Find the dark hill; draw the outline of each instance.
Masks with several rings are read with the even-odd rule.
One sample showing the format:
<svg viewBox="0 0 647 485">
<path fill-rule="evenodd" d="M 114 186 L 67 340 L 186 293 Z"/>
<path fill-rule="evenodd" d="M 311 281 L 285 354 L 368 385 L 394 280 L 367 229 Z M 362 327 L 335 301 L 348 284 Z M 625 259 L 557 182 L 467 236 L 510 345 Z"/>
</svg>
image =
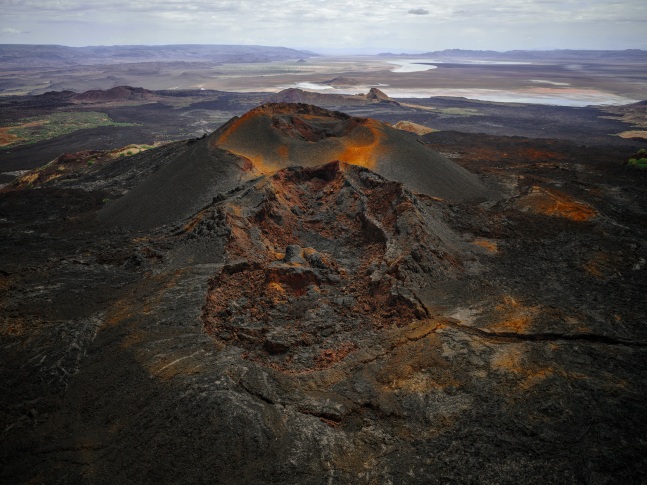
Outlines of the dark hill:
<svg viewBox="0 0 647 485">
<path fill-rule="evenodd" d="M 71 96 L 71 101 L 83 104 L 88 103 L 97 103 L 114 102 L 131 101 L 152 100 L 156 98 L 156 94 L 152 91 L 141 88 L 126 86 L 120 86 L 105 90 L 92 90 Z"/>
<path fill-rule="evenodd" d="M 268 97 L 266 102 L 277 103 L 300 103 L 327 106 L 360 106 L 375 103 L 389 103 L 399 105 L 399 103 L 388 96 L 383 92 L 376 88 L 371 88 L 367 94 L 362 94 L 352 95 L 332 93 L 320 93 L 308 91 L 296 88 L 288 88 Z M 331 83 L 336 80 L 332 80 Z"/>
<path fill-rule="evenodd" d="M 109 223 L 136 229 L 150 228 L 180 220 L 193 214 L 212 201 L 214 196 L 229 191 L 251 175 L 251 164 L 240 157 L 219 148 L 209 146 L 207 138 L 203 138 L 196 141 L 183 144 L 175 148 L 165 164 L 160 169 L 144 179 L 125 195 L 107 205 L 100 213 L 101 219 Z M 148 157 L 144 153 L 144 158 L 156 158 L 158 153 L 151 153 Z"/>
<path fill-rule="evenodd" d="M 364 83 L 354 78 L 340 76 L 323 82 L 322 84 L 326 84 L 335 87 L 339 87 L 358 86 Z"/>
</svg>

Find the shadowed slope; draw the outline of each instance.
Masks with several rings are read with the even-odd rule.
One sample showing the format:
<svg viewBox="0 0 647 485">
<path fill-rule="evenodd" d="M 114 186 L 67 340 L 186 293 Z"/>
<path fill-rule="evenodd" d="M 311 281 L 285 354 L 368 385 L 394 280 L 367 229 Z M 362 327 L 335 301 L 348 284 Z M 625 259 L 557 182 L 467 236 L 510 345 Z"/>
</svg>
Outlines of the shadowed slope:
<svg viewBox="0 0 647 485">
<path fill-rule="evenodd" d="M 207 146 L 207 139 L 202 139 L 186 144 L 160 169 L 147 177 L 124 196 L 111 202 L 99 212 L 99 217 L 105 222 L 135 229 L 146 229 L 174 222 L 195 213 L 212 201 L 214 196 L 232 189 L 240 183 L 242 177 L 253 168 L 249 162 L 221 149 Z"/>
</svg>

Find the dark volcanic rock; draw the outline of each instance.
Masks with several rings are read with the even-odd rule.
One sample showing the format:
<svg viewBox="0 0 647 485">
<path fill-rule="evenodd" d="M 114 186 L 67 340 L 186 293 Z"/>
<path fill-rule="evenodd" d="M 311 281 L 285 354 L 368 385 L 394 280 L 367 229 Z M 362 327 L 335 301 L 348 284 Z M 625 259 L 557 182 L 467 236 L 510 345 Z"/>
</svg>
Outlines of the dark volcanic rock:
<svg viewBox="0 0 647 485">
<path fill-rule="evenodd" d="M 448 201 L 412 191 L 406 181 L 393 181 L 367 167 L 343 162 L 316 163 L 316 156 L 263 172 L 256 168 L 266 158 L 247 158 L 224 151 L 227 139 L 243 148 L 273 140 L 266 153 L 300 144 L 318 146 L 375 124 L 303 106 L 289 113 L 265 107 L 207 138 L 162 146 L 125 159 L 99 161 L 89 169 L 0 192 L 0 483 L 258 483 L 263 484 L 644 483 L 647 478 L 647 456 L 644 388 L 647 374 L 647 273 L 647 213 L 642 172 L 624 170 L 625 154 L 612 147 L 587 148 L 556 141 L 439 133 L 423 139 L 499 187 L 499 199 L 482 203 Z M 406 154 L 428 149 L 412 137 L 396 139 Z M 85 160 L 82 155 L 62 157 L 70 165 Z M 372 152 L 362 144 L 357 156 Z"/>
<path fill-rule="evenodd" d="M 400 184 L 388 181 L 360 167 L 334 162 L 328 165 L 311 169 L 286 169 L 259 180 L 236 196 L 199 215 L 192 231 L 199 231 L 202 219 L 216 209 L 229 228 L 228 255 L 231 262 L 212 280 L 203 317 L 208 331 L 218 340 L 234 343 L 249 351 L 249 358 L 292 371 L 323 368 L 344 358 L 348 352 L 361 348 L 367 332 L 430 317 L 429 312 L 415 294 L 417 288 L 430 284 L 438 286 L 461 271 L 460 250 L 451 238 L 451 231 L 424 209 L 421 203 Z M 429 224 L 435 224 L 437 232 L 428 233 Z M 292 345 L 284 344 L 289 333 Z M 438 231 L 445 235 L 444 241 L 439 238 Z M 297 216 L 292 207 L 301 208 Z M 284 354 L 278 359 L 271 354 Z"/>
</svg>

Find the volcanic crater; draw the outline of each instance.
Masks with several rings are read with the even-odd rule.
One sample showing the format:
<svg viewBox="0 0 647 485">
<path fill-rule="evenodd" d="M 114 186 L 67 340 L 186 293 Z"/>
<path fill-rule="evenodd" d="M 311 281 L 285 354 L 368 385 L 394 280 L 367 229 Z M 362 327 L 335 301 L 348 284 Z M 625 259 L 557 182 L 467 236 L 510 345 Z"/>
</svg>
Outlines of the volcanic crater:
<svg viewBox="0 0 647 485">
<path fill-rule="evenodd" d="M 429 231 L 429 219 L 434 218 L 401 183 L 389 181 L 365 168 L 336 161 L 319 167 L 309 168 L 290 167 L 256 180 L 225 201 L 198 214 L 199 223 L 190 223 L 190 234 L 197 235 L 214 220 L 225 226 L 228 234 L 227 263 L 211 282 L 203 317 L 208 332 L 220 341 L 247 349 L 249 358 L 266 362 L 292 372 L 316 368 L 333 363 L 325 358 L 326 351 L 339 355 L 361 346 L 363 334 L 393 325 L 399 326 L 431 316 L 415 293 L 432 278 L 436 284 L 461 270 L 460 250 Z"/>
</svg>

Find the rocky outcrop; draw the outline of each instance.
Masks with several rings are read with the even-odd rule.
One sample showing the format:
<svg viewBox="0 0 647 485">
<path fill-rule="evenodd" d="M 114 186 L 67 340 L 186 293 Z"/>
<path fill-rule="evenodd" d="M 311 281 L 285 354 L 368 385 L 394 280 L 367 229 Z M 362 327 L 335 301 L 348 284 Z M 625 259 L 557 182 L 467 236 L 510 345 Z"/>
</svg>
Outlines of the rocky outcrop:
<svg viewBox="0 0 647 485">
<path fill-rule="evenodd" d="M 204 327 L 222 344 L 245 348 L 247 358 L 290 372 L 318 369 L 339 361 L 363 346 L 362 334 L 429 318 L 429 312 L 416 295 L 417 288 L 428 285 L 431 277 L 436 285 L 461 271 L 460 250 L 428 229 L 430 216 L 415 196 L 398 183 L 389 181 L 363 168 L 334 161 L 322 167 L 285 169 L 256 181 L 236 195 L 199 214 L 187 233 L 198 237 L 214 221 L 223 221 L 228 234 L 227 263 L 211 282 L 203 315 Z M 326 351 L 336 355 L 334 360 L 325 358 Z"/>
<path fill-rule="evenodd" d="M 410 132 L 420 136 L 437 131 L 431 128 L 415 123 L 408 121 L 399 121 L 392 126 L 395 128 L 401 130 Z"/>
<path fill-rule="evenodd" d="M 372 103 L 392 103 L 398 105 L 399 103 L 392 99 L 379 89 L 375 88 L 371 88 L 369 92 L 366 96 L 367 100 Z"/>
</svg>

